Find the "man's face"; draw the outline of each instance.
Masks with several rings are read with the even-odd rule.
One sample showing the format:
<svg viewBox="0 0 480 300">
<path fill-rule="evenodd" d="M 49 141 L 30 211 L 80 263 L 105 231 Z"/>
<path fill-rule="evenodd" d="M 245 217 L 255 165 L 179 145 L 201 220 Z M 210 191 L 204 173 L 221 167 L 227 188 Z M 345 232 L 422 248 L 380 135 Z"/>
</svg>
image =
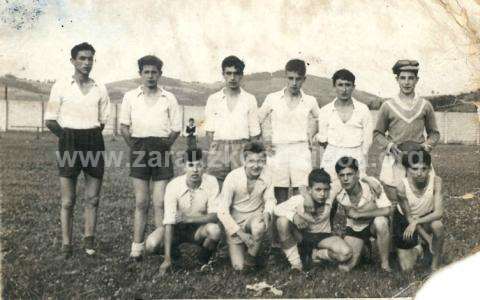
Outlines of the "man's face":
<svg viewBox="0 0 480 300">
<path fill-rule="evenodd" d="M 426 165 L 423 163 L 416 163 L 418 164 L 414 164 L 407 168 L 407 176 L 412 178 L 415 182 L 420 183 L 425 183 L 427 180 L 429 174 L 430 168 Z"/>
<path fill-rule="evenodd" d="M 327 199 L 329 197 L 330 189 L 330 185 L 325 183 L 320 183 L 314 182 L 313 186 L 312 187 L 308 187 L 308 189 L 313 200 L 318 203 L 324 203 Z"/>
<path fill-rule="evenodd" d="M 258 177 L 261 173 L 266 163 L 266 154 L 265 152 L 259 153 L 255 153 L 247 152 L 247 154 L 245 160 L 245 169 L 248 177 Z"/>
<path fill-rule="evenodd" d="M 417 83 L 419 78 L 418 77 L 415 73 L 408 71 L 401 71 L 397 77 L 397 81 L 399 85 L 401 93 L 405 95 L 410 95 L 415 92 L 415 87 Z"/>
<path fill-rule="evenodd" d="M 203 163 L 202 161 L 194 161 L 192 162 L 187 162 L 185 166 L 185 172 L 187 179 L 187 180 L 196 181 L 201 180 L 201 178 L 204 172 L 204 168 Z"/>
<path fill-rule="evenodd" d="M 344 168 L 337 174 L 341 184 L 342 188 L 343 188 L 348 191 L 349 190 L 350 190 L 358 183 L 359 179 L 359 172 L 351 168 Z"/>
<path fill-rule="evenodd" d="M 160 70 L 158 70 L 157 66 L 153 65 L 144 65 L 142 70 L 140 73 L 142 83 L 145 87 L 149 88 L 153 88 L 157 87 L 158 81 L 160 79 L 161 75 L 162 74 Z"/>
<path fill-rule="evenodd" d="M 297 73 L 298 72 L 290 71 L 286 71 L 285 74 L 287 82 L 287 88 L 290 93 L 294 95 L 295 95 L 299 94 L 303 84 L 305 82 L 306 76 L 302 76 Z"/>
<path fill-rule="evenodd" d="M 355 87 L 353 83 L 353 82 L 346 80 L 341 79 L 337 79 L 335 83 L 335 90 L 337 97 L 337 99 L 344 101 L 346 101 L 350 100 Z"/>
<path fill-rule="evenodd" d="M 192 126 L 194 125 L 194 121 L 193 120 L 189 120 L 189 125 Z"/>
<path fill-rule="evenodd" d="M 93 65 L 93 59 L 94 55 L 92 51 L 90 50 L 82 50 L 77 53 L 77 54 L 76 58 L 71 58 L 71 62 L 77 72 L 84 75 L 88 76 L 92 69 Z"/>
<path fill-rule="evenodd" d="M 240 84 L 243 77 L 243 74 L 233 66 L 230 66 L 225 68 L 223 72 L 223 76 L 225 80 L 226 87 L 230 88 L 231 89 L 238 89 L 240 88 Z"/>
</svg>

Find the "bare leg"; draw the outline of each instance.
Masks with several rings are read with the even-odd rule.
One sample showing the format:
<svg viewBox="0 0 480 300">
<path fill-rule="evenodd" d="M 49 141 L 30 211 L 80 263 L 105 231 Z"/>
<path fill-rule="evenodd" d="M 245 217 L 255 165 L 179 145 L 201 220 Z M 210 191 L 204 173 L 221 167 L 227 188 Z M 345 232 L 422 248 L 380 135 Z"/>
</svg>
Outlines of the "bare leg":
<svg viewBox="0 0 480 300">
<path fill-rule="evenodd" d="M 374 234 L 376 235 L 377 244 L 379 251 L 381 262 L 381 267 L 386 271 L 390 272 L 391 270 L 389 263 L 390 238 L 390 230 L 388 225 L 388 221 L 387 217 L 376 217 L 374 220 L 372 229 Z"/>
<path fill-rule="evenodd" d="M 397 254 L 400 266 L 403 272 L 404 271 L 408 271 L 412 270 L 414 266 L 419 255 L 416 249 L 403 249 L 397 248 Z"/>
<path fill-rule="evenodd" d="M 352 258 L 352 250 L 348 244 L 344 240 L 337 236 L 332 236 L 323 240 L 316 246 L 320 249 L 327 249 L 329 257 L 340 263 L 344 263 L 348 261 L 348 260 Z"/>
<path fill-rule="evenodd" d="M 85 220 L 85 224 L 84 233 L 85 237 L 94 237 L 95 233 L 97 218 L 98 207 L 102 182 L 102 179 L 93 177 L 85 173 L 85 201 L 86 199 L 84 216 Z"/>
<path fill-rule="evenodd" d="M 195 241 L 200 242 L 201 242 L 202 246 L 207 249 L 210 250 L 214 250 L 215 249 L 218 242 L 221 238 L 221 230 L 218 224 L 213 223 L 209 223 L 205 225 L 204 225 L 195 236 Z"/>
<path fill-rule="evenodd" d="M 444 228 L 442 222 L 438 220 L 432 222 L 430 226 L 433 232 L 433 248 L 434 252 L 431 267 L 432 271 L 437 271 L 440 266 L 442 259 L 443 248 L 444 238 Z"/>
<path fill-rule="evenodd" d="M 76 188 L 77 178 L 72 178 L 60 177 L 61 197 L 61 215 L 62 241 L 62 245 L 71 245 L 72 241 L 73 219 L 73 213 L 76 200 Z"/>
<path fill-rule="evenodd" d="M 135 178 L 133 178 L 133 183 L 135 195 L 135 212 L 134 219 L 133 242 L 136 243 L 143 243 L 147 216 L 149 204 L 149 192 L 150 194 L 149 185 L 149 181 Z"/>
<path fill-rule="evenodd" d="M 364 241 L 355 237 L 349 236 L 345 236 L 344 241 L 349 245 L 352 250 L 352 255 L 349 261 L 345 264 L 339 265 L 339 270 L 347 272 L 353 269 L 358 263 L 364 245 Z"/>
<path fill-rule="evenodd" d="M 232 266 L 234 270 L 240 271 L 244 269 L 244 262 L 245 246 L 242 242 L 242 244 L 236 244 L 230 243 L 228 244 L 229 248 L 229 253 L 231 261 Z"/>
<path fill-rule="evenodd" d="M 262 216 L 260 215 L 259 215 L 254 218 L 247 224 L 246 225 L 246 230 L 250 232 L 252 236 L 255 241 L 255 246 L 251 247 L 248 249 L 248 253 L 252 256 L 256 256 L 258 253 L 260 249 L 265 235 L 267 231 L 267 229 Z"/>
<path fill-rule="evenodd" d="M 165 191 L 168 180 L 163 180 L 159 181 L 155 181 L 152 183 L 153 187 L 152 196 L 153 200 L 154 212 L 154 219 L 156 227 L 156 228 L 160 228 L 163 227 L 163 217 L 164 199 Z"/>
</svg>

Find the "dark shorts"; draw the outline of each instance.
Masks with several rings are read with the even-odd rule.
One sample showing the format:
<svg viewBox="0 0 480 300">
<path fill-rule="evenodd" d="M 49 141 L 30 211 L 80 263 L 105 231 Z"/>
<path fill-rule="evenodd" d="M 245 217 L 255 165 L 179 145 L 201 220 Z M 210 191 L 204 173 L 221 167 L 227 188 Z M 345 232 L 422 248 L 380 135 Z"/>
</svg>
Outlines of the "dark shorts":
<svg viewBox="0 0 480 300">
<path fill-rule="evenodd" d="M 375 237 L 371 232 L 371 227 L 373 223 L 373 219 L 368 226 L 361 231 L 356 231 L 351 228 L 352 227 L 347 226 L 344 233 L 344 236 L 349 236 L 361 239 L 366 242 L 369 241 L 370 237 Z"/>
<path fill-rule="evenodd" d="M 138 138 L 131 137 L 132 145 L 130 151 L 130 177 L 146 180 L 152 180 L 154 181 L 167 180 L 173 177 L 174 173 L 173 168 L 173 164 L 170 152 L 170 145 L 167 138 L 154 137 Z"/>
<path fill-rule="evenodd" d="M 404 240 L 403 235 L 406 228 L 408 227 L 409 223 L 406 217 L 399 212 L 398 208 L 394 210 L 393 219 L 393 241 L 396 247 L 400 249 L 412 249 L 418 244 L 419 238 L 417 231 L 416 230 L 410 240 Z"/>
<path fill-rule="evenodd" d="M 100 128 L 88 129 L 76 129 L 64 128 L 58 142 L 57 163 L 60 177 L 75 178 L 79 175 L 81 171 L 93 177 L 101 179 L 104 173 L 104 153 L 105 149 L 103 136 Z"/>
<path fill-rule="evenodd" d="M 301 244 L 306 247 L 316 248 L 321 241 L 325 239 L 333 236 L 333 234 L 324 232 L 314 233 L 303 231 L 302 233 L 301 231 L 302 237 L 302 239 Z"/>
</svg>

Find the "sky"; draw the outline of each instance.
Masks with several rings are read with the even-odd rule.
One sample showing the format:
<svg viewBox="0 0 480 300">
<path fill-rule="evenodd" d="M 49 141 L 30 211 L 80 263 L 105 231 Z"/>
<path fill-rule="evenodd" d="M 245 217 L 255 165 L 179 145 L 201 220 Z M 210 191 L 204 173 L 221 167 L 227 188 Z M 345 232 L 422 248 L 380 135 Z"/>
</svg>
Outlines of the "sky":
<svg viewBox="0 0 480 300">
<path fill-rule="evenodd" d="M 357 77 L 356 88 L 384 97 L 392 96 L 398 89 L 391 68 L 397 59 L 417 59 L 420 65 L 418 92 L 424 95 L 434 93 L 451 94 L 480 89 L 480 5 L 474 0 L 420 0 L 294 1 L 214 0 L 149 1 L 38 0 L 28 1 L 11 0 L 0 3 L 0 75 L 7 73 L 20 77 L 38 80 L 55 79 L 71 75 L 73 70 L 69 60 L 70 50 L 73 45 L 86 41 L 94 45 L 97 51 L 92 77 L 105 83 L 138 77 L 136 61 L 143 55 L 155 54 L 165 62 L 163 75 L 187 81 L 213 82 L 221 79 L 220 61 L 227 55 L 237 55 L 246 62 L 245 73 L 272 72 L 283 68 L 289 58 L 302 58 L 309 64 L 307 73 L 329 78 L 339 68 L 349 68 Z"/>
</svg>

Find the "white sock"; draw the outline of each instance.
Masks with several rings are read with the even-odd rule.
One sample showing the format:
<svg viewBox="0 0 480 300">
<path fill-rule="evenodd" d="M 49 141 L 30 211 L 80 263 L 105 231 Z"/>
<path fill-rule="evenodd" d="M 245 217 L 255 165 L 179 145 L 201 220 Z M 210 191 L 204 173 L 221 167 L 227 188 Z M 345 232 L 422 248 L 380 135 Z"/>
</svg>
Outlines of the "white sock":
<svg viewBox="0 0 480 300">
<path fill-rule="evenodd" d="M 312 252 L 312 259 L 315 260 L 319 260 L 317 259 L 330 261 L 334 260 L 330 257 L 328 249 L 314 249 Z"/>
<path fill-rule="evenodd" d="M 145 242 L 139 243 L 132 242 L 131 251 L 131 252 L 130 256 L 135 257 L 141 256 L 143 254 L 145 247 Z"/>
<path fill-rule="evenodd" d="M 295 245 L 290 248 L 286 249 L 282 249 L 285 254 L 289 262 L 292 266 L 296 266 L 301 265 L 301 261 L 297 245 Z"/>
</svg>

